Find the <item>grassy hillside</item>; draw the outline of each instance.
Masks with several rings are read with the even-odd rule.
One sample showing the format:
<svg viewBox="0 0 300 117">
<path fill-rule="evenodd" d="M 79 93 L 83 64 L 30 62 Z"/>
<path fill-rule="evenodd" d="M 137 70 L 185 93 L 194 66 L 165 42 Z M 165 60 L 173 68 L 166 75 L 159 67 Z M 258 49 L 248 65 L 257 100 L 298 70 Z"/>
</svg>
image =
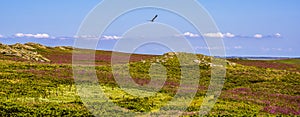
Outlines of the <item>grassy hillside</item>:
<svg viewBox="0 0 300 117">
<path fill-rule="evenodd" d="M 24 44 L 34 48 L 35 52 L 45 58 L 49 59 L 49 62 L 25 58 L 21 56 L 16 56 L 0 54 L 0 116 L 93 116 L 84 105 L 77 93 L 76 87 L 74 83 L 72 65 L 72 48 L 68 47 L 60 47 L 52 48 L 32 43 L 30 44 Z M 261 67 L 257 65 L 240 65 L 252 61 L 240 61 L 236 60 L 237 64 L 227 61 L 226 71 L 226 80 L 220 97 L 209 115 L 259 116 L 262 115 L 300 115 L 300 74 L 298 70 L 278 68 Z M 175 54 L 167 54 L 162 56 L 132 55 L 130 64 L 124 66 L 130 66 L 130 73 L 136 83 L 142 85 L 146 84 L 150 81 L 149 70 L 153 63 L 158 63 L 164 66 L 167 72 L 167 79 L 164 85 L 155 96 L 139 98 L 128 94 L 119 87 L 114 79 L 110 65 L 110 58 L 111 52 L 101 51 L 96 51 L 96 73 L 103 91 L 110 100 L 119 106 L 129 110 L 119 110 L 111 108 L 110 112 L 119 113 L 123 111 L 142 112 L 155 112 L 167 102 L 170 101 L 177 91 L 180 85 L 179 81 L 181 77 L 181 69 L 179 69 L 179 62 Z M 198 58 L 200 71 L 191 71 L 190 73 L 198 72 L 201 75 L 196 95 L 191 104 L 187 109 L 183 116 L 196 116 L 204 99 L 210 81 L 211 71 L 211 58 L 203 55 L 198 55 Z M 180 104 L 175 104 L 168 107 L 176 110 L 181 108 Z M 98 106 L 105 103 L 101 101 L 93 102 Z M 193 67 L 193 65 L 187 64 L 183 67 Z M 157 74 L 157 77 L 163 77 L 163 74 Z M 89 83 L 82 82 L 88 88 Z M 279 61 L 278 64 L 286 64 Z M 145 89 L 142 93 L 148 93 Z M 100 111 L 98 114 L 105 113 Z"/>
<path fill-rule="evenodd" d="M 288 64 L 293 64 L 300 65 L 300 59 L 299 58 L 297 59 L 292 59 L 278 60 L 273 62 L 276 62 Z"/>
<path fill-rule="evenodd" d="M 58 47 L 47 47 L 40 44 L 34 43 L 19 44 L 9 45 L 1 44 L 0 42 L 0 60 L 5 60 L 22 61 L 26 61 L 42 63 L 55 64 L 72 64 L 72 56 L 73 48 L 71 47 L 60 46 Z M 97 50 L 95 53 L 95 64 L 98 65 L 109 65 L 111 61 L 111 56 L 112 52 L 110 51 L 103 51 Z M 134 54 L 132 55 L 131 56 L 130 61 L 133 62 L 154 57 L 154 55 L 140 55 Z M 127 55 L 129 54 L 122 53 L 118 53 L 118 55 L 123 56 Z M 124 61 L 119 61 L 122 63 L 127 63 Z"/>
<path fill-rule="evenodd" d="M 268 68 L 282 70 L 286 70 L 296 72 L 300 72 L 300 59 L 292 59 L 276 60 L 246 60 L 234 59 L 230 59 L 230 61 L 234 62 L 247 66 L 253 66 L 261 68 Z"/>
</svg>

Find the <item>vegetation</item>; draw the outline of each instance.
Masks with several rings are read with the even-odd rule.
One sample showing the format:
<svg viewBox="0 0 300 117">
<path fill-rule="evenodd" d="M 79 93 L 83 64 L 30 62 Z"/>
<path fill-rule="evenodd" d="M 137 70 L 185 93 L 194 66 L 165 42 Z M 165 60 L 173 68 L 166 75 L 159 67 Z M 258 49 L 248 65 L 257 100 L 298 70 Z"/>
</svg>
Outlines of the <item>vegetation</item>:
<svg viewBox="0 0 300 117">
<path fill-rule="evenodd" d="M 245 60 L 233 59 L 229 60 L 233 62 L 234 62 L 247 66 L 253 66 L 261 68 L 269 68 L 281 70 L 285 70 L 297 72 L 300 72 L 300 59 L 291 59 L 275 60 Z"/>
<path fill-rule="evenodd" d="M 36 52 L 52 62 L 44 62 L 32 60 L 26 60 L 21 57 L 0 55 L 0 116 L 93 116 L 93 113 L 88 110 L 94 108 L 104 108 L 98 105 L 106 105 L 102 100 L 93 102 L 97 106 L 91 107 L 86 107 L 78 94 L 78 88 L 74 83 L 71 57 L 73 48 L 63 47 L 49 48 L 51 47 L 36 47 L 42 45 L 30 44 L 26 45 L 37 48 Z M 299 69 L 286 68 L 280 68 L 267 66 L 261 67 L 252 61 L 240 60 L 232 60 L 228 61 L 224 60 L 227 64 L 226 69 L 226 80 L 220 97 L 212 110 L 207 114 L 212 116 L 221 115 L 241 116 L 292 115 L 300 115 L 300 74 Z M 107 109 L 112 113 L 131 112 L 153 112 L 154 114 L 162 107 L 173 98 L 180 86 L 181 75 L 182 75 L 179 62 L 176 56 L 177 54 L 188 55 L 183 53 L 168 53 L 162 56 L 132 55 L 130 64 L 120 64 L 119 67 L 130 66 L 130 74 L 135 82 L 140 85 L 147 85 L 151 80 L 150 69 L 157 69 L 152 64 L 161 65 L 165 68 L 167 74 L 162 74 L 158 72 L 153 73 L 159 78 L 166 76 L 167 77 L 163 87 L 153 96 L 145 97 L 139 97 L 126 93 L 116 82 L 114 78 L 116 75 L 112 73 L 112 69 L 110 65 L 110 60 L 111 52 L 96 51 L 96 73 L 102 89 L 105 93 L 106 97 L 118 106 L 127 109 L 122 110 L 111 107 Z M 203 55 L 197 55 L 198 59 L 193 61 L 189 64 L 186 64 L 182 67 L 193 67 L 193 63 L 197 63 L 201 71 L 192 71 L 189 73 L 198 73 L 201 75 L 197 92 L 192 101 L 182 116 L 197 116 L 207 91 L 211 75 L 211 58 Z M 298 67 L 300 65 L 285 61 L 268 61 L 265 63 L 277 66 L 277 64 L 292 65 Z M 174 103 L 165 108 L 176 110 L 181 110 L 182 105 Z M 81 82 L 83 87 L 87 87 L 91 86 L 89 82 Z M 143 93 L 152 93 L 146 89 L 137 91 Z M 125 74 L 122 72 L 116 72 L 120 76 Z M 128 86 L 128 90 L 134 90 L 132 87 Z M 233 61 L 241 64 L 236 64 L 229 61 Z M 86 95 L 88 98 L 95 95 Z M 189 92 L 190 88 L 185 91 Z M 244 66 L 243 64 L 249 64 Z M 101 114 L 101 112 L 95 114 Z"/>
</svg>

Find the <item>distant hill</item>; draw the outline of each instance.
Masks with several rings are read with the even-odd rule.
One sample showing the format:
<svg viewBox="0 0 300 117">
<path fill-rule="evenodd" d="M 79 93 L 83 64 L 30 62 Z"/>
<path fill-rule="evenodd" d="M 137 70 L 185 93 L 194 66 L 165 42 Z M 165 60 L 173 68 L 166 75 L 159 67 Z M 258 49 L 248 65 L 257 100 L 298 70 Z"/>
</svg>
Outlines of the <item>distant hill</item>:
<svg viewBox="0 0 300 117">
<path fill-rule="evenodd" d="M 228 59 L 235 59 L 250 60 L 277 60 L 292 59 L 300 59 L 300 58 L 296 57 L 244 57 L 234 56 L 225 57 Z"/>
<path fill-rule="evenodd" d="M 0 44 L 0 53 L 4 56 L 8 56 L 8 58 L 14 58 L 28 60 L 43 62 L 49 62 L 52 61 L 42 55 L 38 53 L 38 49 L 46 49 L 47 47 L 37 44 L 32 43 L 22 44 L 16 43 L 18 44 L 10 45 Z"/>
<path fill-rule="evenodd" d="M 66 46 L 50 47 L 35 43 L 28 43 L 22 44 L 18 43 L 13 45 L 9 45 L 3 44 L 0 43 L 0 59 L 4 60 L 23 61 L 39 62 L 46 63 L 67 64 L 72 64 L 72 53 L 74 48 L 72 47 Z M 110 64 L 111 60 L 111 56 L 112 52 L 108 51 L 96 50 L 95 54 L 95 63 L 98 65 L 105 65 Z M 154 55 L 150 55 L 132 54 L 130 60 L 133 62 L 151 58 L 156 56 Z M 123 53 L 118 53 L 121 55 L 127 55 L 129 54 Z M 120 61 L 123 62 L 127 62 L 125 61 Z"/>
</svg>

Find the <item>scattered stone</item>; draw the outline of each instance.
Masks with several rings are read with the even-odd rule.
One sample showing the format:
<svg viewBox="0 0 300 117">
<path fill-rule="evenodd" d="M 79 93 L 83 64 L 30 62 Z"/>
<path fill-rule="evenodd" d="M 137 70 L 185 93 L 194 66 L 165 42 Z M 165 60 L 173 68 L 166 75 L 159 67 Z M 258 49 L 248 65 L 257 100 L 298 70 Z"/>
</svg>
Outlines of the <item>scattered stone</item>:
<svg viewBox="0 0 300 117">
<path fill-rule="evenodd" d="M 60 46 L 56 48 L 63 50 L 68 50 L 66 48 Z"/>
<path fill-rule="evenodd" d="M 26 45 L 37 48 L 42 49 L 46 49 L 47 47 L 43 45 L 35 43 L 27 43 L 23 44 Z"/>
<path fill-rule="evenodd" d="M 35 50 L 36 48 L 26 45 L 25 45 L 18 43 L 13 45 L 10 47 L 17 49 L 22 49 L 31 50 Z"/>
<path fill-rule="evenodd" d="M 59 49 L 62 50 L 72 50 L 73 48 L 72 47 L 62 46 L 57 46 L 59 47 L 54 47 Z"/>
<path fill-rule="evenodd" d="M 237 65 L 236 63 L 227 61 L 227 65 L 232 66 L 233 66 L 233 67 Z"/>
<path fill-rule="evenodd" d="M 174 52 L 170 52 L 165 55 L 171 56 L 175 56 L 177 54 Z"/>
<path fill-rule="evenodd" d="M 195 60 L 192 62 L 199 64 L 202 62 L 199 60 Z"/>
<path fill-rule="evenodd" d="M 39 54 L 35 51 L 37 49 L 34 47 L 44 48 L 46 48 L 46 47 L 39 44 L 29 43 L 22 45 L 24 44 L 16 43 L 18 44 L 10 45 L 0 44 L 0 53 L 6 56 L 14 56 L 22 58 L 28 60 L 30 60 L 42 62 L 50 62 L 50 60 L 46 58 Z M 35 46 L 33 47 L 31 46 Z"/>
</svg>

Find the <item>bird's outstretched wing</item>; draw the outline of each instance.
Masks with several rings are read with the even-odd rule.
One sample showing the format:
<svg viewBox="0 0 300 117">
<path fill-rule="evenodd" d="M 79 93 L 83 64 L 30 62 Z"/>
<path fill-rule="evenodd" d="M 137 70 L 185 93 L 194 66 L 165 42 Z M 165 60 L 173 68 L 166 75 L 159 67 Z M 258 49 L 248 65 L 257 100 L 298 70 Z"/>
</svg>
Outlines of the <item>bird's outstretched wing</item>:
<svg viewBox="0 0 300 117">
<path fill-rule="evenodd" d="M 154 15 L 156 16 L 151 20 L 149 21 L 154 22 L 157 17 L 158 17 L 158 15 Z"/>
</svg>

